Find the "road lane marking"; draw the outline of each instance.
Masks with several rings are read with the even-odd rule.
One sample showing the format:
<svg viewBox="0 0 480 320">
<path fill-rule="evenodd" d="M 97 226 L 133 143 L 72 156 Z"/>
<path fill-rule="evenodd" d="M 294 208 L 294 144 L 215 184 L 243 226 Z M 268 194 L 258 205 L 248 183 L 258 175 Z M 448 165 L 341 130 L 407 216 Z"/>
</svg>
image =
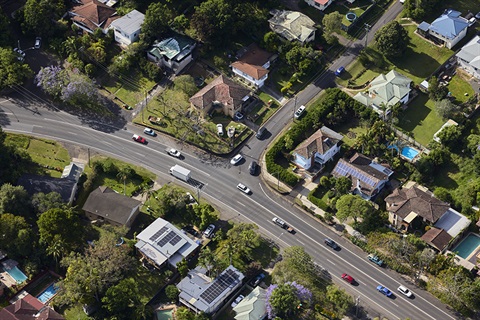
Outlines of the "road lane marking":
<svg viewBox="0 0 480 320">
<path fill-rule="evenodd" d="M 391 303 L 397 307 L 398 308 L 400 307 L 395 303 L 391 301 Z"/>
<path fill-rule="evenodd" d="M 244 207 L 246 207 L 246 205 L 238 201 L 237 202 L 237 203 Z"/>
<path fill-rule="evenodd" d="M 329 263 L 335 266 L 336 264 L 331 261 L 332 260 L 326 259 Z"/>
<path fill-rule="evenodd" d="M 72 135 L 79 135 L 76 133 L 70 132 L 66 132 Z"/>
<path fill-rule="evenodd" d="M 304 246 L 305 246 L 305 243 L 303 242 L 298 239 L 296 239 L 298 242 Z"/>
</svg>

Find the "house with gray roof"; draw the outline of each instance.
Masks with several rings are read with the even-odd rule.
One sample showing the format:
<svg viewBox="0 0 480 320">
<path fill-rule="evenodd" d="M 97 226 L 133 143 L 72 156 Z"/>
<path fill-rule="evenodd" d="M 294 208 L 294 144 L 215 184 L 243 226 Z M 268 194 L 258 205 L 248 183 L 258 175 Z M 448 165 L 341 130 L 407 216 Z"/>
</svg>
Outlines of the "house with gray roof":
<svg viewBox="0 0 480 320">
<path fill-rule="evenodd" d="M 460 40 L 464 38 L 467 32 L 468 26 L 468 20 L 462 17 L 460 12 L 448 8 L 442 15 L 430 24 L 424 21 L 418 25 L 417 30 L 419 33 L 429 37 L 441 44 L 450 49 L 457 44 Z"/>
<path fill-rule="evenodd" d="M 144 14 L 136 10 L 132 10 L 131 12 L 122 17 L 115 20 L 111 23 L 109 29 L 114 29 L 114 38 L 116 42 L 121 44 L 127 46 L 134 42 L 138 41 L 142 25 L 145 18 Z"/>
<path fill-rule="evenodd" d="M 370 200 L 380 192 L 389 180 L 390 177 L 393 173 L 393 171 L 385 166 L 380 164 L 375 160 L 373 160 L 359 153 L 355 153 L 349 160 L 341 159 L 338 161 L 332 173 L 333 176 L 337 178 L 341 176 L 349 178 L 352 182 L 352 186 L 351 193 L 359 195 L 366 200 Z"/>
<path fill-rule="evenodd" d="M 159 42 L 155 42 L 149 50 L 148 49 L 147 56 L 148 60 L 154 62 L 161 67 L 165 67 L 171 70 L 176 74 L 179 74 L 193 59 L 193 51 L 196 46 L 196 42 L 190 38 L 180 35 L 175 35 L 175 36 L 165 39 Z"/>
<path fill-rule="evenodd" d="M 217 278 L 213 279 L 206 275 L 207 270 L 199 266 L 194 269 L 189 271 L 188 275 L 184 278 L 176 285 L 180 292 L 178 301 L 196 313 L 203 312 L 209 314 L 214 313 L 218 310 L 228 301 L 228 297 L 241 286 L 244 275 L 230 264 Z"/>
<path fill-rule="evenodd" d="M 82 209 L 84 210 L 87 217 L 91 220 L 106 222 L 116 226 L 125 226 L 129 229 L 139 213 L 141 202 L 116 192 L 113 190 L 105 186 L 101 186 L 90 193 Z"/>
<path fill-rule="evenodd" d="M 268 20 L 270 27 L 270 29 L 286 40 L 291 41 L 298 41 L 303 44 L 313 41 L 315 38 L 315 32 L 316 30 L 314 21 L 304 14 L 300 12 L 283 10 L 272 10 L 270 13 L 274 16 Z"/>
<path fill-rule="evenodd" d="M 317 162 L 320 166 L 324 166 L 326 162 L 330 161 L 340 150 L 340 143 L 343 138 L 343 136 L 325 126 L 323 126 L 308 138 L 298 145 L 296 149 L 293 152 L 293 162 L 297 165 L 307 170 L 314 166 Z"/>
<path fill-rule="evenodd" d="M 387 116 L 390 110 L 388 109 L 399 103 L 403 104 L 409 101 L 412 80 L 394 70 L 392 70 L 385 75 L 381 74 L 371 82 L 367 92 L 361 92 L 354 96 L 354 99 L 368 107 L 372 107 L 376 112 L 383 116 L 385 111 Z M 383 106 L 387 109 L 382 110 Z"/>
<path fill-rule="evenodd" d="M 480 79 L 480 36 L 476 35 L 474 38 L 463 47 L 461 49 L 456 55 L 459 66 L 465 70 L 473 76 L 478 79 Z"/>
<path fill-rule="evenodd" d="M 135 246 L 143 258 L 159 269 L 167 264 L 176 269 L 177 264 L 184 259 L 186 259 L 191 255 L 199 248 L 199 244 L 193 240 L 184 232 L 180 230 L 164 219 L 158 218 L 140 233 L 136 236 L 137 242 Z"/>
</svg>

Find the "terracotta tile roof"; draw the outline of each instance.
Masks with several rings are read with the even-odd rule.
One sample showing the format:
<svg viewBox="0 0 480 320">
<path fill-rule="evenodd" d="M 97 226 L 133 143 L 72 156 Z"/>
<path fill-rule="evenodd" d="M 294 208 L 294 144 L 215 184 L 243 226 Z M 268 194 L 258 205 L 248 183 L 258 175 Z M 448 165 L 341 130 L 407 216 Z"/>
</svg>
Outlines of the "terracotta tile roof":
<svg viewBox="0 0 480 320">
<path fill-rule="evenodd" d="M 327 4 L 330 0 L 315 0 L 315 2 L 321 5 L 323 5 Z"/>
<path fill-rule="evenodd" d="M 387 203 L 387 210 L 398 215 L 403 219 L 412 211 L 426 220 L 434 224 L 450 207 L 449 204 L 434 197 L 432 193 L 424 191 L 415 185 L 409 188 L 395 189 L 390 195 L 385 198 L 385 202 Z"/>
<path fill-rule="evenodd" d="M 202 109 L 210 107 L 212 102 L 217 101 L 226 106 L 232 106 L 235 108 L 243 103 L 242 99 L 250 93 L 251 91 L 237 84 L 223 75 L 222 74 L 210 83 L 190 98 L 189 100 L 196 108 Z"/>
<path fill-rule="evenodd" d="M 249 64 L 241 61 L 237 61 L 233 63 L 232 62 L 231 66 L 241 71 L 255 79 L 258 80 L 265 76 L 265 75 L 269 73 L 269 70 L 264 68 L 260 66 Z"/>
<path fill-rule="evenodd" d="M 311 158 L 312 154 L 316 152 L 323 155 L 332 147 L 340 141 L 344 137 L 325 126 L 318 130 L 307 139 L 298 145 L 294 152 L 298 154 L 304 158 Z"/>
<path fill-rule="evenodd" d="M 270 72 L 269 70 L 262 67 L 269 61 L 272 56 L 272 54 L 260 48 L 257 44 L 253 43 L 247 49 L 244 54 L 240 57 L 238 61 L 234 62 L 231 66 L 249 75 L 256 80 L 260 79 Z"/>
<path fill-rule="evenodd" d="M 0 310 L 0 319 L 3 320 L 63 320 L 64 318 L 50 307 L 46 306 L 37 299 L 29 294 L 26 295 L 26 296 L 18 300 L 14 303 Z"/>
<path fill-rule="evenodd" d="M 442 251 L 447 247 L 449 243 L 452 238 L 444 229 L 440 229 L 432 227 L 432 228 L 425 233 L 421 238 L 424 241 L 440 251 Z"/>
<path fill-rule="evenodd" d="M 103 4 L 97 0 L 92 0 L 86 2 L 82 5 L 74 7 L 71 12 L 73 15 L 72 20 L 80 23 L 84 25 L 93 31 L 99 27 L 105 28 L 115 19 L 111 20 L 112 16 L 116 13 L 116 10 Z"/>
</svg>

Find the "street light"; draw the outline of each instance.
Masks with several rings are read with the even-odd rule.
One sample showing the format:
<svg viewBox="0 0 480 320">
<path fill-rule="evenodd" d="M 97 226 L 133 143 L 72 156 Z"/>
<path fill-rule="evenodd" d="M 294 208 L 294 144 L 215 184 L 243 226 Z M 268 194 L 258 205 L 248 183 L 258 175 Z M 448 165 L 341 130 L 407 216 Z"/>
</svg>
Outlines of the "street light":
<svg viewBox="0 0 480 320">
<path fill-rule="evenodd" d="M 275 175 L 276 173 L 277 177 L 277 190 L 280 191 L 279 188 L 279 173 L 281 172 L 276 172 L 272 174 Z"/>
</svg>

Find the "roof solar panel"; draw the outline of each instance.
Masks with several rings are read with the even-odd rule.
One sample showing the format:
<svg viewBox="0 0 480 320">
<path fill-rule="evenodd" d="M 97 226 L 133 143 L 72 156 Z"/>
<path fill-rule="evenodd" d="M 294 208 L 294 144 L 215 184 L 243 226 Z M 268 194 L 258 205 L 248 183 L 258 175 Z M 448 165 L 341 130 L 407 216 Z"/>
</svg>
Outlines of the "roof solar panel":
<svg viewBox="0 0 480 320">
<path fill-rule="evenodd" d="M 158 243 L 159 246 L 162 247 L 172 240 L 176 235 L 177 234 L 173 231 L 170 231 L 167 235 L 162 238 Z"/>
<path fill-rule="evenodd" d="M 384 174 L 389 175 L 393 172 L 393 171 L 388 168 L 385 168 L 383 171 Z"/>
<path fill-rule="evenodd" d="M 166 226 L 163 227 L 152 235 L 149 239 L 149 240 L 153 242 L 157 240 L 163 233 L 167 231 L 168 227 L 164 227 Z"/>
<path fill-rule="evenodd" d="M 177 234 L 170 240 L 170 244 L 173 246 L 175 246 L 182 238 L 178 235 Z"/>
<path fill-rule="evenodd" d="M 376 184 L 375 181 L 366 175 L 351 167 L 346 165 L 346 164 L 341 162 L 337 164 L 337 170 L 336 170 L 340 175 L 345 176 L 351 175 L 352 176 L 369 185 L 373 187 Z"/>
<path fill-rule="evenodd" d="M 227 270 L 219 276 L 200 296 L 203 299 L 209 304 L 212 302 L 222 293 L 230 286 L 239 280 L 239 277 L 237 273 L 231 270 Z"/>
</svg>

